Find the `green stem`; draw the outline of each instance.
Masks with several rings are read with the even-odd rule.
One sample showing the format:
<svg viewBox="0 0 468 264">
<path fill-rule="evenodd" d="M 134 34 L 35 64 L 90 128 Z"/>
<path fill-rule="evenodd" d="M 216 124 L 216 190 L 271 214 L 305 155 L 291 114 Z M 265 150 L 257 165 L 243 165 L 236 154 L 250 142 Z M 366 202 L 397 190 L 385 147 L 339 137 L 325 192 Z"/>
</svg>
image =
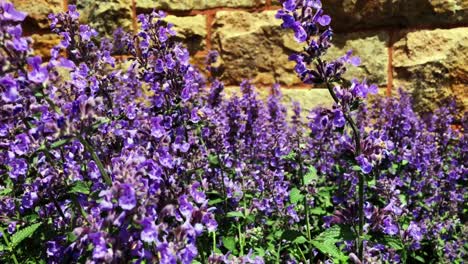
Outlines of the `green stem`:
<svg viewBox="0 0 468 264">
<path fill-rule="evenodd" d="M 358 253 L 358 257 L 362 262 L 363 258 L 363 237 L 364 215 L 364 198 L 365 179 L 363 174 L 359 172 L 358 195 L 358 212 L 359 216 L 358 231 L 357 241 Z M 343 106 L 343 113 L 345 118 L 347 122 L 351 127 L 353 133 L 355 145 L 355 158 L 361 154 L 361 141 L 360 132 L 356 125 L 356 124 L 350 115 L 347 108 L 346 110 Z M 340 104 L 339 100 L 330 84 L 327 79 L 326 84 L 329 92 L 336 103 Z"/>
<path fill-rule="evenodd" d="M 309 206 L 307 200 L 307 196 L 303 199 L 305 213 L 306 221 L 306 234 L 308 241 L 311 241 L 311 227 L 310 223 Z M 301 182 L 301 185 L 304 186 L 304 182 L 303 165 L 302 158 L 299 152 L 298 157 L 299 169 L 298 174 L 300 178 Z M 312 260 L 313 257 L 313 253 L 314 252 L 310 251 L 310 256 Z M 299 150 L 299 145 L 298 148 Z"/>
<path fill-rule="evenodd" d="M 239 243 L 240 249 L 240 256 L 243 256 L 244 255 L 244 251 L 243 236 L 241 228 L 241 224 L 239 223 L 237 224 L 238 230 Z"/>
<path fill-rule="evenodd" d="M 296 244 L 296 246 L 298 249 L 301 255 L 304 260 L 304 263 L 307 263 L 307 260 L 302 250 L 299 245 Z"/>
<path fill-rule="evenodd" d="M 104 167 L 96 152 L 90 143 L 80 136 L 78 136 L 79 141 L 83 144 L 88 151 L 89 152 L 91 153 L 92 157 L 92 158 L 98 167 L 99 170 L 104 179 L 105 183 L 109 186 L 112 186 L 112 181 Z"/>
<path fill-rule="evenodd" d="M 276 257 L 276 263 L 280 263 L 280 256 L 282 246 L 281 248 L 281 242 L 280 242 Z"/>
<path fill-rule="evenodd" d="M 213 241 L 213 255 L 216 251 L 216 232 L 213 231 L 212 233 Z"/>
<path fill-rule="evenodd" d="M 1 226 L 0 227 L 0 232 L 1 232 L 4 239 L 5 243 L 9 250 L 11 254 L 11 257 L 14 263 L 14 264 L 18 264 L 18 261 L 13 251 L 13 248 L 11 248 L 11 245 L 7 236 L 7 234 Z"/>
</svg>

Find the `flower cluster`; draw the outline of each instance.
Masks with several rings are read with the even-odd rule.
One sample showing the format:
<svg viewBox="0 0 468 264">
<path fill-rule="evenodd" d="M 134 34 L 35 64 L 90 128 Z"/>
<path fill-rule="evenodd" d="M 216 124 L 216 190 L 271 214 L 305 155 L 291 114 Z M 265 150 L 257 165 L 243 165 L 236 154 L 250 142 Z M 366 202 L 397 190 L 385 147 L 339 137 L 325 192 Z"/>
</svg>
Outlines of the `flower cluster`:
<svg viewBox="0 0 468 264">
<path fill-rule="evenodd" d="M 331 44 L 330 17 L 324 14 L 320 0 L 286 0 L 278 14 L 284 28 L 293 30 L 297 41 L 307 44 L 304 51 L 290 56 L 297 63 L 296 71 L 306 84 L 326 84 L 335 101 L 334 107 L 312 109 L 306 121 L 299 104 L 292 105 L 293 115 L 288 118 L 279 85 L 273 86 L 267 99 L 261 100 L 252 84 L 245 79 L 240 86 L 240 94 L 226 97 L 220 77 L 223 70 L 217 62 L 219 53 L 210 51 L 206 60 L 209 76 L 205 77 L 190 63 L 188 50 L 175 40 L 173 26 L 165 21 L 165 13 L 155 11 L 137 16 L 142 28 L 134 35 L 118 28 L 111 39 L 103 38 L 91 27 L 80 23 L 76 7 L 70 5 L 67 12 L 49 15 L 52 32 L 60 36 L 61 42 L 52 49 L 48 60 L 34 55 L 31 39 L 23 36 L 21 24 L 27 15 L 16 10 L 11 3 L 0 1 L 0 240 L 0 260 L 9 263 L 37 262 L 45 260 L 49 263 L 310 263 L 323 261 L 386 262 L 395 263 L 434 259 L 456 262 L 464 258 L 466 209 L 468 141 L 466 135 L 452 128 L 451 105 L 429 115 L 421 116 L 414 112 L 408 95 L 401 93 L 400 98 L 379 99 L 367 106 L 364 99 L 378 88 L 363 81 L 343 79 L 346 66 L 359 64 L 360 60 L 349 53 L 330 63 L 321 59 Z"/>
</svg>

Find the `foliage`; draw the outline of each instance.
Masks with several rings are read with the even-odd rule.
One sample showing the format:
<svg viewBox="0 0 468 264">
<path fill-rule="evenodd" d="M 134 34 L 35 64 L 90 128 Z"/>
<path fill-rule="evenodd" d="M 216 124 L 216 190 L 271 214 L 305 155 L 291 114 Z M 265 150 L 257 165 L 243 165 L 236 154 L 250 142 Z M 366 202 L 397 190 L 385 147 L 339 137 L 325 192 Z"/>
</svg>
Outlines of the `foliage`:
<svg viewBox="0 0 468 264">
<path fill-rule="evenodd" d="M 330 17 L 324 14 L 319 0 L 287 0 L 278 14 L 285 29 L 292 29 L 298 42 L 307 44 L 303 52 L 290 56 L 297 64 L 296 71 L 306 84 L 326 84 L 336 102 L 331 109 L 318 108 L 311 111 L 306 122 L 298 104 L 294 104 L 292 117 L 287 117 L 279 86 L 275 84 L 266 102 L 260 100 L 249 81 L 241 82 L 241 94 L 226 98 L 215 51 L 207 55 L 207 78 L 190 64 L 188 51 L 174 39 L 175 33 L 162 11 L 138 16 L 142 29 L 135 35 L 117 29 L 112 40 L 100 37 L 92 27 L 81 24 L 75 7 L 71 5 L 66 13 L 49 15 L 52 31 L 61 37 L 61 43 L 51 50 L 51 57 L 45 61 L 32 53 L 31 39 L 22 35 L 21 23 L 26 17 L 7 2 L 0 2 L 0 213 L 0 261 L 7 263 L 313 263 L 321 262 L 390 263 L 442 262 L 461 263 L 466 254 L 467 176 L 467 126 L 458 131 L 452 128 L 451 104 L 434 113 L 420 115 L 411 109 L 411 98 L 402 92 L 399 98 L 379 98 L 367 105 L 366 96 L 377 88 L 362 81 L 342 79 L 347 67 L 359 65 L 359 59 L 348 54 L 334 61 L 321 60 L 331 41 Z M 468 124 L 468 114 L 462 124 Z"/>
</svg>

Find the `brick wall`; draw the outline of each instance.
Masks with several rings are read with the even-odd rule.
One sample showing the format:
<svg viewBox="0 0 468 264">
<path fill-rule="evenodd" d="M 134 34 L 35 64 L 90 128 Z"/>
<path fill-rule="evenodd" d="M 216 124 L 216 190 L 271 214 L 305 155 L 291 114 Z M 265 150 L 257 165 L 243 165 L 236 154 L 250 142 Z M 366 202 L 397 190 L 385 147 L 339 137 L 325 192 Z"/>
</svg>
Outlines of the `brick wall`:
<svg viewBox="0 0 468 264">
<path fill-rule="evenodd" d="M 150 12 L 153 8 L 165 10 L 170 14 L 168 20 L 175 24 L 179 38 L 187 44 L 195 64 L 201 64 L 208 50 L 216 49 L 220 52 L 225 71 L 223 78 L 231 92 L 245 78 L 252 79 L 263 95 L 267 93 L 265 88 L 275 82 L 282 83 L 285 101 L 298 100 L 306 107 L 332 102 L 326 90 L 319 87 L 310 90 L 301 84 L 292 69 L 294 64 L 287 59 L 289 53 L 302 48 L 293 41 L 291 34 L 280 29 L 280 22 L 273 17 L 280 4 L 275 0 L 67 0 L 13 0 L 18 9 L 28 12 L 26 33 L 32 35 L 39 53 L 47 55 L 50 47 L 58 42 L 56 37 L 48 33 L 47 13 L 65 10 L 68 3 L 77 4 L 82 14 L 83 22 L 90 24 L 106 35 L 118 26 L 133 30 L 136 26 L 135 13 Z M 322 0 L 326 12 L 332 16 L 335 32 L 334 45 L 328 56 L 337 57 L 351 49 L 362 58 L 363 66 L 350 70 L 347 75 L 361 78 L 367 76 L 371 81 L 379 85 L 382 94 L 392 95 L 400 87 L 414 94 L 417 108 L 430 111 L 446 97 L 455 98 L 462 109 L 468 106 L 468 0 Z"/>
</svg>

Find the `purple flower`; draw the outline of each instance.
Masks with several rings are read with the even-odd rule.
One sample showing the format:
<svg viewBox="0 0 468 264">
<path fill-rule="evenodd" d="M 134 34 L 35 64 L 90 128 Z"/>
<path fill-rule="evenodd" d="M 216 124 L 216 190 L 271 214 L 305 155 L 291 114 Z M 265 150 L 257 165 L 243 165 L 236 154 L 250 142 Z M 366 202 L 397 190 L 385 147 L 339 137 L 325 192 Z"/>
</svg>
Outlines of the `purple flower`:
<svg viewBox="0 0 468 264">
<path fill-rule="evenodd" d="M 9 234 L 13 234 L 16 230 L 16 225 L 18 224 L 14 221 L 10 222 L 8 226 L 7 231 Z"/>
<path fill-rule="evenodd" d="M 47 241 L 46 246 L 47 248 L 46 253 L 48 257 L 53 257 L 58 256 L 61 250 L 61 246 L 55 241 Z"/>
<path fill-rule="evenodd" d="M 161 149 L 159 152 L 159 163 L 164 167 L 169 168 L 173 168 L 174 163 L 173 158 L 170 153 L 169 153 L 167 149 Z"/>
<path fill-rule="evenodd" d="M 90 240 L 91 240 L 94 247 L 92 253 L 92 255 L 93 259 L 98 260 L 104 260 L 108 255 L 112 253 L 112 249 L 109 249 L 103 236 L 102 233 L 98 232 L 97 233 L 93 233 L 89 234 Z"/>
<path fill-rule="evenodd" d="M 339 128 L 343 127 L 346 123 L 346 121 L 343 113 L 341 109 L 336 108 L 336 109 L 333 110 L 333 124 L 334 126 Z"/>
<path fill-rule="evenodd" d="M 25 194 L 24 195 L 21 203 L 23 207 L 27 209 L 31 209 L 34 205 L 35 203 L 38 199 L 37 192 L 32 191 Z"/>
<path fill-rule="evenodd" d="M 18 159 L 19 158 L 14 158 L 9 164 L 12 168 L 9 175 L 13 180 L 17 180 L 19 176 L 23 176 L 27 174 L 28 168 L 27 162 L 23 159 L 22 158 Z"/>
<path fill-rule="evenodd" d="M 32 57 L 28 58 L 28 65 L 32 67 L 32 71 L 28 73 L 28 78 L 33 82 L 40 84 L 44 82 L 48 79 L 48 72 L 46 68 L 40 66 L 42 60 L 40 56 L 34 56 L 36 57 Z"/>
<path fill-rule="evenodd" d="M 295 10 L 296 6 L 296 0 L 287 0 L 283 2 L 283 5 L 284 9 L 291 12 Z"/>
<path fill-rule="evenodd" d="M 294 37 L 297 42 L 301 43 L 307 40 L 308 36 L 307 33 L 304 28 L 303 28 L 299 22 L 296 22 L 293 26 L 294 33 Z"/>
<path fill-rule="evenodd" d="M 0 4 L 0 19 L 3 20 L 7 20 L 11 21 L 20 22 L 24 20 L 27 14 L 16 10 L 13 5 L 14 4 L 5 1 L 1 1 Z"/>
<path fill-rule="evenodd" d="M 156 242 L 158 238 L 158 233 L 156 225 L 155 225 L 153 220 L 150 218 L 145 218 L 141 223 L 143 229 L 141 232 L 140 236 L 142 241 L 149 243 Z"/>
<path fill-rule="evenodd" d="M 327 15 L 324 15 L 320 16 L 317 20 L 317 22 L 322 26 L 327 26 L 329 25 L 331 21 L 331 17 Z"/>
<path fill-rule="evenodd" d="M 361 155 L 356 158 L 356 159 L 358 163 L 359 167 L 360 165 L 361 171 L 365 174 L 369 174 L 372 170 L 373 166 L 372 165 L 367 158 L 362 155 Z"/>
<path fill-rule="evenodd" d="M 182 248 L 181 255 L 182 263 L 192 263 L 193 259 L 194 260 L 198 253 L 197 247 L 190 243 L 183 249 Z"/>
<path fill-rule="evenodd" d="M 137 203 L 133 186 L 129 184 L 121 184 L 120 187 L 120 195 L 118 200 L 119 204 L 120 207 L 125 210 L 131 210 L 135 207 Z"/>
<path fill-rule="evenodd" d="M 382 223 L 383 225 L 383 230 L 385 234 L 391 235 L 395 235 L 397 234 L 399 230 L 398 226 L 390 217 L 386 217 L 383 221 Z"/>
<path fill-rule="evenodd" d="M 10 75 L 6 75 L 0 79 L 0 86 L 4 87 L 5 88 L 5 92 L 3 92 L 1 97 L 3 101 L 7 103 L 14 102 L 19 99 L 20 95 L 18 91 L 18 88 L 17 83 Z"/>
<path fill-rule="evenodd" d="M 80 25 L 79 28 L 80 35 L 83 41 L 90 41 L 92 37 L 96 36 L 97 34 L 97 32 L 93 29 L 92 29 L 87 25 Z"/>
<path fill-rule="evenodd" d="M 187 218 L 191 218 L 191 216 L 193 212 L 194 209 L 192 204 L 188 201 L 188 199 L 187 195 L 183 195 L 178 198 L 179 203 L 179 210 L 181 214 Z"/>
</svg>

